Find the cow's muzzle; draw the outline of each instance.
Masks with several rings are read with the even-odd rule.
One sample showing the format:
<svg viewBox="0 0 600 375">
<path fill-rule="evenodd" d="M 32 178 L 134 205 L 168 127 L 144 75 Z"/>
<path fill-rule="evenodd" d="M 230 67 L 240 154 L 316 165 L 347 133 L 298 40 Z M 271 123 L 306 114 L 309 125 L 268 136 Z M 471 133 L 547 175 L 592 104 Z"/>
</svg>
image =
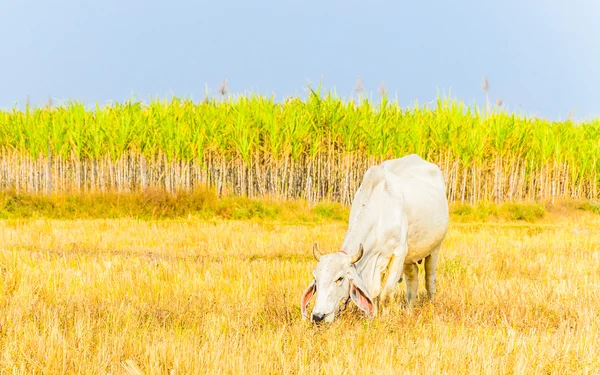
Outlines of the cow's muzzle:
<svg viewBox="0 0 600 375">
<path fill-rule="evenodd" d="M 327 314 L 313 313 L 311 317 L 311 320 L 314 322 L 319 322 L 323 321 Z"/>
</svg>

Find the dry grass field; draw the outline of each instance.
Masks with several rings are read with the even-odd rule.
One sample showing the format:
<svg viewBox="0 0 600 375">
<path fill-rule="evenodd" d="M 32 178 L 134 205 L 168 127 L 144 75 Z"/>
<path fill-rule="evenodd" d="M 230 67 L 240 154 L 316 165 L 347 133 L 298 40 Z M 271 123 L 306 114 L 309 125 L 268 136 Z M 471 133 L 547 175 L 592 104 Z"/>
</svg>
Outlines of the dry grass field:
<svg viewBox="0 0 600 375">
<path fill-rule="evenodd" d="M 310 250 L 315 240 L 323 250 L 333 251 L 341 242 L 346 226 L 341 222 L 291 224 L 274 221 L 129 220 L 0 220 L 0 374 L 261 374 L 438 374 L 600 374 L 600 216 L 585 212 L 557 217 L 548 217 L 534 222 L 453 222 L 441 254 L 438 276 L 438 293 L 434 303 L 425 302 L 423 282 L 417 307 L 410 313 L 399 303 L 383 309 L 373 321 L 364 320 L 356 307 L 349 308 L 331 325 L 314 325 L 300 319 L 299 298 L 308 283 L 315 263 Z M 399 287 L 399 302 L 404 300 L 404 282 Z"/>
</svg>

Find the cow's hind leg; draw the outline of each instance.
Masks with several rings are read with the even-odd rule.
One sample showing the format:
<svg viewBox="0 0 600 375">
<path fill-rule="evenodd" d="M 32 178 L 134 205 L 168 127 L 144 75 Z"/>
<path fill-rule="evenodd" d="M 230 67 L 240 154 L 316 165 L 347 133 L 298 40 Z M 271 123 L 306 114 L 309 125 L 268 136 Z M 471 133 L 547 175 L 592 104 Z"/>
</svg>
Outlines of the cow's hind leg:
<svg viewBox="0 0 600 375">
<path fill-rule="evenodd" d="M 418 290 L 418 267 L 416 263 L 412 263 L 408 264 L 404 264 L 403 270 L 406 281 L 407 298 L 408 306 L 411 307 L 415 298 L 416 298 Z"/>
<path fill-rule="evenodd" d="M 440 246 L 438 246 L 430 255 L 425 258 L 425 272 L 426 288 L 428 295 L 429 300 L 433 300 L 435 292 L 436 273 L 437 263 Z"/>
</svg>

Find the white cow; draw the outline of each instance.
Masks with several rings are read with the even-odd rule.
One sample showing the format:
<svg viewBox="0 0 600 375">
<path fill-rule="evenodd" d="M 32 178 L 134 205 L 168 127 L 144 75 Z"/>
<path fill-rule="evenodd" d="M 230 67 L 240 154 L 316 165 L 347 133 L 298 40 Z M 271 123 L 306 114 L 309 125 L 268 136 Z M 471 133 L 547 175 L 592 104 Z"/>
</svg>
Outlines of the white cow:
<svg viewBox="0 0 600 375">
<path fill-rule="evenodd" d="M 414 154 L 397 159 L 385 161 L 380 165 L 371 167 L 365 174 L 361 185 L 355 194 L 350 213 L 349 226 L 340 251 L 327 255 L 321 255 L 315 243 L 313 253 L 318 262 L 313 274 L 314 278 L 300 299 L 303 319 L 307 316 L 306 307 L 313 294 L 317 294 L 311 320 L 331 322 L 350 299 L 371 318 L 376 314 L 375 299 L 390 296 L 404 273 L 407 285 L 407 298 L 410 305 L 418 290 L 418 263 L 425 258 L 426 287 L 429 298 L 433 298 L 435 286 L 436 268 L 440 245 L 448 229 L 448 207 L 443 176 L 439 167 Z M 382 290 L 382 273 L 388 269 L 387 279 Z"/>
</svg>

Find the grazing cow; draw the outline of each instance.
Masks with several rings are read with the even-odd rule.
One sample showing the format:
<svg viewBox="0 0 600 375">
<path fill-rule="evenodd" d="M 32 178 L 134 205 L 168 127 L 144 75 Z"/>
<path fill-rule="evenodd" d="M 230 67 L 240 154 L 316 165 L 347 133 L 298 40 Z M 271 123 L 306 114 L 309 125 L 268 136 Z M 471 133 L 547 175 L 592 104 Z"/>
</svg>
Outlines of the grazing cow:
<svg viewBox="0 0 600 375">
<path fill-rule="evenodd" d="M 321 255 L 316 243 L 313 248 L 313 253 L 318 263 L 313 273 L 314 277 L 300 300 L 303 319 L 307 317 L 306 306 L 315 293 L 316 299 L 311 318 L 315 322 L 324 321 L 331 322 L 337 313 L 344 308 L 350 299 L 370 318 L 376 315 L 375 301 L 391 295 L 404 273 L 407 286 L 407 299 L 410 306 L 418 290 L 418 263 L 425 259 L 426 287 L 429 298 L 433 298 L 435 285 L 436 267 L 440 246 L 448 228 L 448 206 L 443 175 L 439 167 L 414 154 L 397 159 L 389 160 L 371 168 L 366 172 L 353 200 L 349 220 L 349 226 L 340 250 L 334 254 Z M 382 289 L 382 273 L 388 271 L 387 279 Z"/>
</svg>

